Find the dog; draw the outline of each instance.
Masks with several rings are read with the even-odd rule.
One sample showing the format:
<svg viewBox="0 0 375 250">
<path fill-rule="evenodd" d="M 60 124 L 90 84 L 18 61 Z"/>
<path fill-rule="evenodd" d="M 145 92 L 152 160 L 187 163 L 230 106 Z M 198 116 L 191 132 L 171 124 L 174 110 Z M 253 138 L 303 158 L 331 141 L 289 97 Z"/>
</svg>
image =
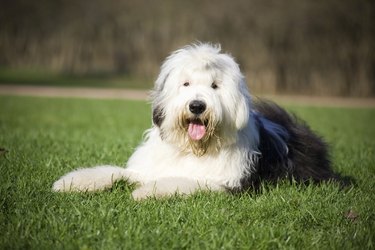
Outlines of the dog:
<svg viewBox="0 0 375 250">
<path fill-rule="evenodd" d="M 260 99 L 256 100 L 250 96 L 245 79 L 233 57 L 221 51 L 220 45 L 200 43 L 184 47 L 172 53 L 164 62 L 151 94 L 152 104 L 152 127 L 146 132 L 144 141 L 135 151 L 128 161 L 126 167 L 103 166 L 79 169 L 69 173 L 62 177 L 53 184 L 53 191 L 92 191 L 101 190 L 111 187 L 115 181 L 123 179 L 138 186 L 131 195 L 138 200 L 153 197 L 166 197 L 176 194 L 191 194 L 200 190 L 239 192 L 258 189 L 263 181 L 274 183 L 281 179 L 294 180 L 300 182 L 319 182 L 338 179 L 338 175 L 332 171 L 326 143 L 303 122 L 274 103 Z"/>
</svg>

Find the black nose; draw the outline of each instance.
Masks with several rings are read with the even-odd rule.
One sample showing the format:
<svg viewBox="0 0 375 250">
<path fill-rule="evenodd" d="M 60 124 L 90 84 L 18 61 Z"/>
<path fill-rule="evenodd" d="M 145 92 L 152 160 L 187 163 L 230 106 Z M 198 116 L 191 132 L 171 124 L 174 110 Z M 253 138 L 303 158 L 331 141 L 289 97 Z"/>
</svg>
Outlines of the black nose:
<svg viewBox="0 0 375 250">
<path fill-rule="evenodd" d="M 206 104 L 203 101 L 195 100 L 191 102 L 190 101 L 189 108 L 189 109 L 192 113 L 197 115 L 202 113 L 204 112 L 206 108 Z"/>
</svg>

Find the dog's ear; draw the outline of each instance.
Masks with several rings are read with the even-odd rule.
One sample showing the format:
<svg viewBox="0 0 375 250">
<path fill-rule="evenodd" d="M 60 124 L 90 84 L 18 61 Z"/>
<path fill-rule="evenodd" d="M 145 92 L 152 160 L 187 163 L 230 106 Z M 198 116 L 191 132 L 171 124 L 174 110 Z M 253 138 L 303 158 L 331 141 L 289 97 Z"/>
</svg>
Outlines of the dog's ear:
<svg viewBox="0 0 375 250">
<path fill-rule="evenodd" d="M 237 130 L 241 130 L 242 129 L 248 124 L 250 116 L 250 108 L 251 102 L 250 97 L 247 93 L 247 89 L 239 90 L 241 94 L 237 100 L 236 111 L 235 125 Z"/>
<path fill-rule="evenodd" d="M 154 90 L 158 92 L 161 92 L 164 88 L 166 82 L 168 78 L 170 73 L 168 72 L 168 73 L 164 74 L 166 73 L 160 73 L 159 77 L 158 78 L 155 83 L 155 88 Z"/>
<path fill-rule="evenodd" d="M 160 127 L 165 117 L 165 113 L 164 109 L 160 106 L 160 101 L 162 97 L 162 93 L 165 87 L 165 85 L 169 77 L 171 69 L 168 66 L 167 62 L 166 62 L 161 66 L 161 71 L 156 81 L 155 80 L 155 85 L 153 90 L 151 93 L 151 97 L 153 101 L 152 116 L 153 123 L 157 126 Z"/>
<path fill-rule="evenodd" d="M 158 106 L 157 106 L 153 108 L 152 117 L 153 122 L 156 126 L 160 127 L 162 123 L 163 122 L 165 117 L 164 110 Z"/>
</svg>

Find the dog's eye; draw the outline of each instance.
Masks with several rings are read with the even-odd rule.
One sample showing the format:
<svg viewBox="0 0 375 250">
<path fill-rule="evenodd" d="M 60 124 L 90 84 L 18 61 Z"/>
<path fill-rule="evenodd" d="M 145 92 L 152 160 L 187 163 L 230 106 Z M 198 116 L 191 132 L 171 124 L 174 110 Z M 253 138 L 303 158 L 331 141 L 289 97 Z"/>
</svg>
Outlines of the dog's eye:
<svg viewBox="0 0 375 250">
<path fill-rule="evenodd" d="M 185 87 L 190 85 L 190 83 L 189 82 L 185 82 L 183 85 L 184 87 L 185 85 Z"/>
<path fill-rule="evenodd" d="M 214 81 L 211 85 L 211 88 L 216 89 L 219 87 L 217 85 Z"/>
</svg>

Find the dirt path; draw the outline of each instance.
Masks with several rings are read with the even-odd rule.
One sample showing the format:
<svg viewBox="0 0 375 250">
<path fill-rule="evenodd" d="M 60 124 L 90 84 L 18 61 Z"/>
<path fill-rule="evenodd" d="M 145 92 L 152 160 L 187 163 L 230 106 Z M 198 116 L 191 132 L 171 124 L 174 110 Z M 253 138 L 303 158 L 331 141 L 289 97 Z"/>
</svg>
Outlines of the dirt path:
<svg viewBox="0 0 375 250">
<path fill-rule="evenodd" d="M 72 97 L 83 98 L 106 99 L 118 99 L 141 100 L 146 100 L 148 96 L 148 92 L 143 90 L 118 89 L 110 88 L 67 87 L 34 86 L 12 85 L 0 85 L 0 95 L 7 95 L 30 96 L 55 97 Z"/>
<path fill-rule="evenodd" d="M 36 86 L 8 85 L 0 85 L 0 95 L 34 96 L 51 97 L 67 97 L 84 98 L 107 99 L 117 99 L 140 100 L 144 101 L 148 99 L 148 91 L 143 90 L 100 88 L 62 87 Z M 260 96 L 285 104 L 293 104 L 304 105 L 323 106 L 346 107 L 370 107 L 375 108 L 375 98 L 353 98 L 331 97 L 292 96 L 277 96 L 268 95 L 264 96 Z"/>
</svg>

